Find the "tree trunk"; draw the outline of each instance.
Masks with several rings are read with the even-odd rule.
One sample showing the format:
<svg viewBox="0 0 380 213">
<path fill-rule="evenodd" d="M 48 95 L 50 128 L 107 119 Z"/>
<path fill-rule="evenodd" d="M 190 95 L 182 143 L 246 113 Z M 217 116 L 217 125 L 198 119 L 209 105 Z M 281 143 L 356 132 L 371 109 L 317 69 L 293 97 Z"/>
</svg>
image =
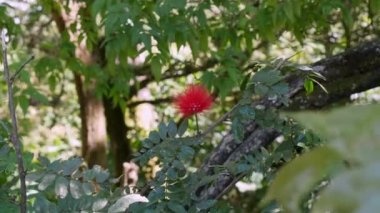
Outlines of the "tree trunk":
<svg viewBox="0 0 380 213">
<path fill-rule="evenodd" d="M 343 53 L 325 59 L 317 62 L 310 66 L 327 78 L 326 82 L 322 82 L 329 92 L 328 95 L 319 88 L 310 96 L 306 96 L 303 86 L 303 80 L 297 76 L 289 76 L 288 81 L 290 86 L 290 90 L 288 95 L 291 101 L 290 106 L 283 106 L 279 103 L 264 99 L 252 104 L 262 104 L 268 107 L 274 107 L 288 110 L 311 109 L 319 109 L 330 105 L 344 99 L 349 99 L 351 94 L 361 92 L 375 87 L 380 85 L 380 41 L 376 41 L 366 43 Z M 211 175 L 215 166 L 239 161 L 244 155 L 251 154 L 260 147 L 270 144 L 274 139 L 280 133 L 272 129 L 263 128 L 259 126 L 254 121 L 246 128 L 246 137 L 242 143 L 237 143 L 233 138 L 231 133 L 226 135 L 218 146 L 204 163 L 198 172 Z M 220 174 L 216 180 L 212 185 L 207 185 L 200 188 L 196 189 L 196 193 L 202 200 L 209 199 L 217 199 L 227 192 L 229 188 L 244 176 L 241 175 L 235 176 L 227 171 Z"/>
<path fill-rule="evenodd" d="M 95 79 L 93 80 L 87 85 L 84 84 L 84 76 L 74 72 L 74 78 L 78 99 L 80 106 L 81 129 L 82 149 L 82 155 L 90 168 L 94 165 L 99 165 L 105 168 L 107 167 L 107 147 L 106 126 L 106 122 L 103 103 L 101 99 L 96 97 L 94 93 L 96 85 Z M 75 53 L 72 53 L 72 57 L 78 58 L 84 65 L 89 66 L 97 63 L 102 64 L 103 62 L 99 55 L 100 50 L 96 49 L 91 54 L 83 43 L 76 43 Z M 75 16 L 75 14 L 65 14 L 57 7 L 52 7 L 51 13 L 58 29 L 61 34 L 67 33 L 70 19 L 68 15 Z M 71 33 L 71 40 L 76 41 L 76 33 Z M 73 4 L 73 11 L 77 11 L 79 9 L 79 5 Z M 66 19 L 62 18 L 66 16 Z"/>
<path fill-rule="evenodd" d="M 94 95 L 93 90 L 95 85 L 94 81 L 89 88 L 84 88 L 83 84 L 83 80 L 81 76 L 75 74 L 75 83 L 79 101 L 80 105 L 81 130 L 82 146 L 82 155 L 90 168 L 95 165 L 99 165 L 106 169 L 107 165 L 107 152 L 106 129 L 106 120 L 104 114 L 104 107 L 102 101 Z"/>
<path fill-rule="evenodd" d="M 107 126 L 107 132 L 110 140 L 111 150 L 113 155 L 115 169 L 115 173 L 117 177 L 123 174 L 123 163 L 131 160 L 132 151 L 126 136 L 128 130 L 124 119 L 124 114 L 122 110 L 119 106 L 113 106 L 112 100 L 108 98 L 104 97 L 103 100 L 105 111 Z"/>
</svg>

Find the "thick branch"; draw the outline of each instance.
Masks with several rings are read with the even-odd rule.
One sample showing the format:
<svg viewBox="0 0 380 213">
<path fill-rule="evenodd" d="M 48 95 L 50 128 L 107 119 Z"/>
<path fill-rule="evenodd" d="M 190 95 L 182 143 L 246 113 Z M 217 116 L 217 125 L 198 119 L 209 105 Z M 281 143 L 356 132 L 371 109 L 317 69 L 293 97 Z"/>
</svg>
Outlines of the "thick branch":
<svg viewBox="0 0 380 213">
<path fill-rule="evenodd" d="M 139 106 L 137 105 L 148 103 L 146 104 L 151 104 L 155 105 L 165 103 L 172 102 L 173 100 L 173 98 L 172 97 L 169 97 L 165 98 L 159 98 L 151 100 L 141 100 L 128 103 L 127 105 L 129 108 Z"/>
<path fill-rule="evenodd" d="M 319 61 L 311 65 L 312 67 L 326 78 L 326 82 L 322 82 L 329 92 L 328 94 L 324 92 L 319 87 L 311 96 L 306 96 L 303 87 L 303 79 L 295 75 L 288 78 L 288 82 L 290 86 L 290 90 L 288 95 L 290 99 L 290 106 L 285 107 L 278 103 L 268 100 L 261 100 L 252 104 L 265 104 L 265 105 L 289 110 L 308 109 L 319 109 L 349 98 L 351 94 L 361 92 L 375 87 L 380 85 L 380 41 L 374 41 L 363 44 L 340 54 Z M 209 175 L 213 173 L 212 168 L 216 166 L 239 161 L 244 155 L 251 154 L 260 147 L 270 144 L 279 133 L 272 129 L 267 129 L 260 127 L 254 121 L 246 128 L 245 139 L 241 144 L 235 142 L 231 134 L 227 134 L 222 140 L 220 144 L 205 162 L 199 171 Z M 214 199 L 218 198 L 228 190 L 224 190 L 243 176 L 236 177 L 231 174 L 224 174 L 219 176 L 214 184 L 197 189 L 197 193 L 201 199 Z"/>
<path fill-rule="evenodd" d="M 7 58 L 7 50 L 6 37 L 6 33 L 4 29 L 2 29 L 1 36 L 2 42 L 3 58 L 4 74 L 4 78 L 7 84 L 8 90 L 8 103 L 12 124 L 11 141 L 15 149 L 16 154 L 17 158 L 18 170 L 20 182 L 20 213 L 26 213 L 27 199 L 25 178 L 26 174 L 22 154 L 22 149 L 19 138 L 18 133 L 18 128 L 17 123 L 16 112 L 14 102 L 12 80 L 10 76 Z"/>
</svg>

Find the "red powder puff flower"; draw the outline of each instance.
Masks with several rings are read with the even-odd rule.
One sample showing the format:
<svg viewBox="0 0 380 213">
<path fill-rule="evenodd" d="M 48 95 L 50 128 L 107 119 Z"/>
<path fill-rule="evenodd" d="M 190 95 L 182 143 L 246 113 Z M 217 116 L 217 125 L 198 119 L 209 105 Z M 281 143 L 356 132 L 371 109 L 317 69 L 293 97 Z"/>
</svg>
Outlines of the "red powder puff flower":
<svg viewBox="0 0 380 213">
<path fill-rule="evenodd" d="M 188 117 L 201 112 L 210 108 L 213 102 L 213 99 L 209 92 L 208 92 L 206 88 L 201 85 L 190 85 L 184 92 L 184 93 L 175 98 L 175 104 L 181 113 L 186 117 Z"/>
</svg>

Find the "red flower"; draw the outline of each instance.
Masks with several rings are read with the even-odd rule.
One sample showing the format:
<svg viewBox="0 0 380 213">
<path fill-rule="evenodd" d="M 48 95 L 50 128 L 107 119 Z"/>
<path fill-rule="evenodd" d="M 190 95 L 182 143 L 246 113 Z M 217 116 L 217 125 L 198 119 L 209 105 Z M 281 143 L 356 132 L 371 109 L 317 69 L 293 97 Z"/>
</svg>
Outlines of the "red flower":
<svg viewBox="0 0 380 213">
<path fill-rule="evenodd" d="M 206 88 L 201 85 L 190 85 L 184 92 L 184 93 L 175 98 L 175 104 L 181 113 L 186 117 L 199 113 L 205 110 L 210 108 L 213 102 L 213 99 L 209 92 L 208 92 Z"/>
</svg>

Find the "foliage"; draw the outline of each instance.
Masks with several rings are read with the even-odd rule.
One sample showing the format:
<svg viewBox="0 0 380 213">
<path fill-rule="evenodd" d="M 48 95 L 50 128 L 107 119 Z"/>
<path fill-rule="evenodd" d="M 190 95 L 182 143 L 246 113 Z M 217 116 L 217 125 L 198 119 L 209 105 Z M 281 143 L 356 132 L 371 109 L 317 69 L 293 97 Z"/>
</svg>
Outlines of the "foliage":
<svg viewBox="0 0 380 213">
<path fill-rule="evenodd" d="M 18 207 L 14 197 L 18 197 L 18 192 L 15 190 L 10 190 L 12 186 L 16 184 L 18 180 L 14 173 L 16 169 L 16 164 L 13 162 L 16 162 L 16 158 L 15 153 L 10 151 L 11 147 L 7 143 L 8 134 L 10 126 L 8 123 L 3 120 L 0 121 L 1 126 L 0 131 L 0 181 L 1 185 L 0 190 L 0 195 L 1 199 L 0 204 L 5 210 L 10 211 L 15 211 Z"/>
<path fill-rule="evenodd" d="M 16 50 L 11 52 L 12 71 L 32 52 L 38 55 L 30 72 L 21 72 L 16 84 L 15 99 L 24 115 L 23 120 L 29 120 L 30 108 L 56 108 L 62 100 L 62 94 L 66 93 L 63 107 L 67 114 L 79 114 L 79 109 L 67 88 L 79 77 L 86 86 L 91 86 L 97 98 L 112 99 L 114 105 L 130 115 L 135 110 L 127 107 L 140 90 L 150 84 L 159 85 L 158 98 L 168 90 L 181 87 L 190 81 L 200 81 L 218 98 L 214 113 L 205 119 L 207 125 L 225 113 L 229 127 L 217 122 L 204 132 L 194 133 L 194 120 L 188 119 L 176 123 L 173 114 L 166 118 L 140 142 L 136 126 L 130 125 L 128 134 L 137 142 L 132 144 L 138 151 L 134 160 L 144 169 L 154 160 L 159 170 L 151 179 L 142 177 L 136 187 L 122 187 L 109 171 L 96 166 L 89 169 L 80 157 L 52 160 L 25 151 L 23 156 L 26 162 L 28 186 L 28 209 L 32 212 L 61 212 L 65 211 L 108 212 L 193 212 L 228 212 L 234 208 L 231 201 L 201 199 L 196 189 L 214 185 L 219 175 L 227 172 L 237 176 L 245 176 L 244 182 L 253 182 L 254 176 L 259 175 L 262 193 L 267 193 L 259 210 L 266 211 L 275 208 L 291 212 L 336 210 L 344 212 L 352 210 L 371 212 L 377 207 L 378 173 L 376 151 L 377 130 L 376 115 L 378 107 L 373 106 L 349 108 L 324 114 L 294 114 L 295 118 L 317 133 L 305 129 L 292 119 L 278 115 L 277 106 L 288 106 L 290 87 L 286 82 L 289 73 L 301 76 L 307 96 L 319 87 L 327 92 L 323 85 L 324 77 L 310 67 L 293 63 L 280 52 L 281 58 L 272 57 L 271 48 L 277 45 L 323 45 L 323 52 L 306 55 L 302 52 L 293 56 L 298 59 L 328 56 L 371 37 L 379 35 L 379 0 L 341 0 L 231 1 L 209 0 L 198 2 L 183 0 L 131 0 L 121 1 L 111 0 L 79 1 L 78 13 L 69 25 L 60 26 L 56 14 L 61 12 L 69 16 L 75 6 L 68 1 L 41 0 L 31 4 L 28 12 L 18 11 L 4 3 L 0 3 L 0 28 L 6 28 Z M 212 168 L 212 176 L 196 169 L 215 146 L 215 139 L 228 132 L 232 133 L 234 142 L 241 144 L 246 138 L 246 128 L 251 125 L 274 129 L 280 137 L 267 147 L 260 146 L 242 158 Z M 15 212 L 19 198 L 14 149 L 9 143 L 9 126 L 6 120 L 0 120 L 0 204 L 4 211 Z M 94 59 L 94 63 L 86 63 L 75 54 L 82 45 Z M 23 134 L 39 125 L 31 121 L 22 127 Z M 175 54 L 187 48 L 191 51 L 182 58 Z M 78 129 L 79 121 L 71 121 L 70 125 Z M 328 145 L 322 146 L 319 137 L 328 141 Z M 257 105 L 251 105 L 256 100 L 267 100 Z M 288 38 L 288 43 L 277 38 Z M 343 200 L 350 200 L 348 206 Z"/>
<path fill-rule="evenodd" d="M 257 151 L 253 156 L 247 155 L 246 158 L 236 163 L 232 162 L 220 167 L 216 169 L 215 175 L 206 175 L 201 172 L 193 172 L 188 169 L 191 162 L 194 158 L 204 140 L 203 134 L 199 134 L 195 136 L 181 137 L 185 128 L 187 121 L 186 119 L 178 128 L 172 120 L 168 124 L 160 123 L 158 131 L 151 132 L 148 138 L 143 141 L 143 149 L 141 149 L 136 159 L 142 167 L 147 164 L 152 158 L 158 158 L 159 164 L 161 168 L 152 181 L 147 183 L 152 189 L 147 197 L 150 202 L 146 203 L 133 205 L 132 210 L 139 212 L 144 209 L 157 210 L 163 212 L 171 211 L 190 212 L 196 212 L 210 209 L 212 207 L 218 209 L 218 203 L 214 200 L 203 200 L 199 198 L 194 190 L 206 185 L 212 184 L 216 179 L 219 174 L 226 170 L 230 171 L 234 174 L 249 174 L 253 172 L 265 174 L 267 178 L 269 173 L 274 173 L 273 166 L 276 164 L 281 164 L 292 158 L 296 151 L 297 147 L 303 149 L 301 140 L 305 137 L 295 125 L 285 125 L 283 120 L 279 119 L 273 110 L 264 108 L 260 109 L 248 104 L 253 97 L 258 95 L 263 97 L 276 98 L 282 101 L 286 102 L 284 96 L 287 90 L 287 84 L 282 81 L 282 76 L 279 67 L 269 66 L 261 69 L 249 82 L 245 94 L 245 98 L 232 111 L 231 117 L 232 123 L 232 131 L 237 143 L 243 139 L 245 126 L 254 121 L 258 122 L 262 126 L 275 128 L 280 130 L 287 137 L 292 137 L 296 134 L 299 141 L 295 141 L 291 139 L 285 141 L 280 145 L 271 146 L 272 155 L 264 148 Z M 262 90 L 257 89 L 257 85 L 266 85 L 269 92 L 261 93 Z M 305 140 L 304 147 L 312 147 L 318 141 L 309 141 Z"/>
<path fill-rule="evenodd" d="M 316 185 L 324 181 L 328 180 L 329 184 L 318 192 L 318 198 L 312 203 L 312 212 L 322 212 L 326 211 L 343 212 L 349 211 L 362 212 L 375 212 L 378 206 L 374 203 L 379 197 L 378 191 L 379 187 L 377 183 L 379 178 L 378 169 L 378 155 L 376 151 L 379 146 L 377 142 L 378 136 L 379 120 L 378 115 L 380 108 L 376 105 L 369 105 L 367 106 L 353 106 L 340 109 L 336 109 L 330 112 L 323 112 L 317 113 L 313 112 L 290 114 L 307 127 L 312 129 L 327 141 L 326 146 L 315 149 L 298 157 L 282 168 L 279 172 L 271 185 L 266 198 L 267 201 L 274 199 L 278 201 L 284 209 L 293 212 L 300 212 L 300 205 Z"/>
<path fill-rule="evenodd" d="M 160 169 L 152 180 L 144 184 L 147 191 L 146 199 L 135 192 L 144 193 L 138 189 L 116 187 L 117 179 L 112 179 L 108 171 L 103 170 L 97 166 L 91 169 L 87 169 L 81 166 L 83 162 L 80 158 L 71 158 L 67 160 L 58 160 L 51 162 L 46 158 L 40 156 L 31 167 L 27 167 L 29 171 L 27 176 L 29 197 L 31 204 L 29 210 L 39 212 L 48 210 L 53 212 L 66 211 L 77 211 L 82 210 L 89 211 L 108 210 L 108 212 L 116 212 L 123 211 L 131 205 L 130 209 L 134 212 L 149 210 L 156 211 L 193 212 L 206 211 L 212 207 L 216 211 L 228 208 L 213 200 L 200 200 L 194 190 L 202 186 L 213 183 L 216 179 L 216 175 L 209 176 L 191 171 L 190 167 L 205 138 L 203 134 L 198 134 L 194 136 L 185 136 L 189 120 L 185 119 L 179 126 L 172 120 L 166 124 L 162 122 L 158 125 L 158 130 L 150 132 L 149 137 L 143 141 L 142 148 L 135 159 L 142 166 L 147 165 L 150 159 L 158 158 Z M 284 123 L 272 109 L 258 108 L 248 104 L 253 97 L 258 96 L 278 99 L 286 104 L 286 94 L 288 86 L 282 81 L 283 77 L 278 67 L 272 66 L 264 66 L 249 80 L 245 92 L 245 97 L 233 110 L 231 115 L 232 125 L 232 131 L 238 143 L 244 134 L 244 126 L 255 120 L 259 125 L 276 128 L 283 132 L 286 137 L 293 136 L 295 127 L 288 129 L 293 125 L 284 125 Z M 248 174 L 254 172 L 260 172 L 264 174 L 273 173 L 273 165 L 282 163 L 292 158 L 300 144 L 288 138 L 286 141 L 271 148 L 274 153 L 270 154 L 266 149 L 258 150 L 254 156 L 248 156 L 240 162 L 227 164 L 224 168 L 219 168 L 219 172 L 227 170 L 237 174 Z M 268 89 L 264 92 L 260 88 L 261 84 Z M 314 142 L 310 141 L 311 145 L 305 142 L 304 146 L 312 146 Z M 297 139 L 302 140 L 301 134 Z"/>
<path fill-rule="evenodd" d="M 59 160 L 51 162 L 44 158 L 39 159 L 41 167 L 35 171 L 28 174 L 27 179 L 29 186 L 30 193 L 29 197 L 32 202 L 30 211 L 35 212 L 39 212 L 84 211 L 95 212 L 99 211 L 118 212 L 124 211 L 132 203 L 137 202 L 147 202 L 147 200 L 139 195 L 131 192 L 129 188 L 116 188 L 115 184 L 120 180 L 111 178 L 108 170 L 103 170 L 100 166 L 96 166 L 91 169 L 80 168 L 83 162 L 80 158 L 73 158 L 63 161 Z"/>
<path fill-rule="evenodd" d="M 190 1 L 119 1 L 98 0 L 94 1 L 83 1 L 88 7 L 80 7 L 78 21 L 72 23 L 69 29 L 63 33 L 62 38 L 58 43 L 53 40 L 47 40 L 44 45 L 57 48 L 59 51 L 41 58 L 36 65 L 36 72 L 38 76 L 49 78 L 49 82 L 53 88 L 61 78 L 59 71 L 65 67 L 96 81 L 96 94 L 108 96 L 121 106 L 125 106 L 125 100 L 134 95 L 132 87 L 138 88 L 145 85 L 133 84 L 124 84 L 142 75 L 149 75 L 149 79 L 158 81 L 168 78 L 173 75 L 175 70 L 182 70 L 186 62 L 199 63 L 210 61 L 216 61 L 217 66 L 211 66 L 202 71 L 201 78 L 202 82 L 212 90 L 218 93 L 221 99 L 227 97 L 236 87 L 240 86 L 250 68 L 250 58 L 253 49 L 268 41 L 274 43 L 276 36 L 285 31 L 291 32 L 299 42 L 303 43 L 306 38 L 314 36 L 308 32 L 316 28 L 318 33 L 331 33 L 329 22 L 335 25 L 344 24 L 347 35 L 351 35 L 355 30 L 360 31 L 359 25 L 362 20 L 353 18 L 360 8 L 370 6 L 371 11 L 376 11 L 376 0 L 371 0 L 369 4 L 356 0 L 347 5 L 344 0 L 322 1 L 258 1 L 252 4 L 242 1 L 204 1 L 196 4 Z M 80 24 L 79 40 L 86 43 L 88 49 L 104 48 L 107 63 L 104 67 L 97 65 L 87 66 L 73 56 L 75 42 L 71 42 L 68 33 L 77 30 Z M 69 12 L 70 8 L 52 1 L 41 1 L 42 12 L 49 15 L 52 8 L 61 8 Z M 191 49 L 191 58 L 182 61 L 175 58 L 173 52 L 178 52 L 183 46 Z M 118 60 L 122 58 L 134 59 L 143 55 L 143 64 L 131 64 L 126 60 Z M 342 47 L 342 43 L 349 38 L 341 38 L 342 41 L 330 45 L 329 51 Z M 313 86 L 311 79 L 305 82 L 305 86 L 310 92 Z M 377 20 L 378 11 L 370 14 L 374 22 Z M 135 66 L 142 66 L 136 70 Z"/>
</svg>

